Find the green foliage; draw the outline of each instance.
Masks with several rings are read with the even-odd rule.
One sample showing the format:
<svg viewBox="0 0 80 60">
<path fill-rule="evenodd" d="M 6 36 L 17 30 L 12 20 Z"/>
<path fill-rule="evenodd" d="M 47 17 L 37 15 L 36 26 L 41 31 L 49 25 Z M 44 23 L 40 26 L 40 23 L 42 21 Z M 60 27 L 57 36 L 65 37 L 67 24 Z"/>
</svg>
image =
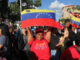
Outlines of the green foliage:
<svg viewBox="0 0 80 60">
<path fill-rule="evenodd" d="M 5 18 L 7 18 L 8 8 L 8 0 L 0 0 L 0 17 L 4 19 Z"/>
<path fill-rule="evenodd" d="M 76 7 L 72 7 L 73 10 L 76 10 Z"/>
<path fill-rule="evenodd" d="M 65 20 L 66 19 L 63 18 L 59 19 L 59 23 L 64 24 Z"/>
<path fill-rule="evenodd" d="M 80 10 L 80 5 L 78 5 L 77 4 L 76 9 Z"/>
<path fill-rule="evenodd" d="M 71 9 L 72 8 L 68 8 L 67 11 L 70 11 Z"/>
<path fill-rule="evenodd" d="M 72 7 L 73 10 L 77 10 L 75 9 L 80 10 L 80 5 L 75 6 L 77 7 Z"/>
<path fill-rule="evenodd" d="M 9 9 L 8 11 L 9 13 L 8 12 L 9 20 L 13 22 L 13 21 L 20 20 L 20 7 L 18 3 L 16 2 L 10 3 L 10 6 L 8 7 Z"/>
<path fill-rule="evenodd" d="M 14 13 L 19 13 L 20 11 L 19 5 L 15 2 L 15 4 L 11 4 L 10 7 L 9 7 L 12 12 L 12 13 L 16 14 Z"/>
<path fill-rule="evenodd" d="M 20 0 L 17 0 L 17 2 L 10 3 L 9 10 L 9 19 L 13 21 L 18 20 L 20 20 Z M 37 7 L 41 6 L 41 0 L 33 0 L 35 1 L 31 0 L 22 0 L 22 4 L 25 3 L 26 3 L 26 4 L 25 8 L 23 5 L 22 7 L 23 11 L 25 9 L 29 9 L 34 8 L 30 6 L 34 6 L 33 5 Z M 34 3 L 33 4 L 33 2 L 34 2 Z"/>
<path fill-rule="evenodd" d="M 35 0 L 35 6 L 39 7 L 40 5 L 41 7 L 41 0 Z"/>
<path fill-rule="evenodd" d="M 41 5 L 41 0 L 22 0 L 22 3 L 26 3 L 26 7 L 25 5 L 26 9 L 30 9 L 34 7 L 30 7 L 34 5 L 36 7 L 42 6 Z M 20 2 L 20 0 L 18 0 L 18 5 Z M 24 10 L 24 7 L 23 8 Z"/>
<path fill-rule="evenodd" d="M 65 22 L 65 20 L 70 19 L 71 21 L 71 18 L 61 18 L 60 20 L 59 18 L 59 23 L 64 24 Z"/>
</svg>

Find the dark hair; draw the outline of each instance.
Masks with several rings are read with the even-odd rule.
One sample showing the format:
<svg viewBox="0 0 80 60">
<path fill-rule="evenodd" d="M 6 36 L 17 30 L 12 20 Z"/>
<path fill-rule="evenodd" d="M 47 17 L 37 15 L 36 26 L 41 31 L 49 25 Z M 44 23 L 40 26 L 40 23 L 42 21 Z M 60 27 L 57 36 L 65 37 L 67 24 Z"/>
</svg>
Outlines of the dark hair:
<svg viewBox="0 0 80 60">
<path fill-rule="evenodd" d="M 68 29 L 72 29 L 72 25 L 70 24 L 68 28 Z"/>
<path fill-rule="evenodd" d="M 65 23 L 63 24 L 69 23 L 67 22 L 71 22 L 71 20 L 69 19 L 65 19 Z"/>
<path fill-rule="evenodd" d="M 53 33 L 57 33 L 58 32 L 57 28 L 52 28 L 51 32 Z"/>
<path fill-rule="evenodd" d="M 73 29 L 68 28 L 69 34 L 69 36 L 68 36 L 70 40 L 73 40 L 71 41 L 75 40 L 76 36 L 76 34 L 71 30 Z"/>
<path fill-rule="evenodd" d="M 76 34 L 75 42 L 77 46 L 80 46 L 80 34 Z"/>
</svg>

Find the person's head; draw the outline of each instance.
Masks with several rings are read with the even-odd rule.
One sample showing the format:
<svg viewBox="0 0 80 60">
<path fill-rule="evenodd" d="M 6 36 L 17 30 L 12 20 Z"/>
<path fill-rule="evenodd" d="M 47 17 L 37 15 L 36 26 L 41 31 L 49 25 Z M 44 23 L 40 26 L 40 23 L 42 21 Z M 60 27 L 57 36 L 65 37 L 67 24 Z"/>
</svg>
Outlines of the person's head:
<svg viewBox="0 0 80 60">
<path fill-rule="evenodd" d="M 65 34 L 66 38 L 69 38 L 71 40 L 75 40 L 75 38 L 76 34 L 70 29 L 69 28 L 65 28 L 64 31 L 64 36 Z"/>
<path fill-rule="evenodd" d="M 51 32 L 52 30 L 52 33 L 57 33 L 58 31 L 58 29 L 56 28 L 52 28 Z"/>
<path fill-rule="evenodd" d="M 43 35 L 44 31 L 41 29 L 37 29 L 35 33 L 36 35 L 36 39 L 39 40 L 43 39 Z"/>
<path fill-rule="evenodd" d="M 71 40 L 75 40 L 76 34 L 72 31 L 71 27 L 69 28 L 67 28 L 69 36 L 68 34 L 68 38 Z"/>
<path fill-rule="evenodd" d="M 72 29 L 72 25 L 70 24 L 68 28 L 69 29 L 73 30 Z"/>
<path fill-rule="evenodd" d="M 71 20 L 70 19 L 66 19 L 65 22 L 65 27 L 69 27 L 71 23 Z"/>
</svg>

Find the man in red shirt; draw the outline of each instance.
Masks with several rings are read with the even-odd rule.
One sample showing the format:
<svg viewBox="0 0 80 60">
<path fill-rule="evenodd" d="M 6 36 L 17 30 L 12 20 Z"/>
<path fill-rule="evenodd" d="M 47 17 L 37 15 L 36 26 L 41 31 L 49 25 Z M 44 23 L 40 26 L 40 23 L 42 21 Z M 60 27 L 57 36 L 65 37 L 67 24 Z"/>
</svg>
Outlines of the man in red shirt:
<svg viewBox="0 0 80 60">
<path fill-rule="evenodd" d="M 51 36 L 51 29 L 49 29 L 45 35 L 45 39 L 44 37 L 43 30 L 41 29 L 37 29 L 35 34 L 35 38 L 33 38 L 32 34 L 29 28 L 25 28 L 27 29 L 27 38 L 28 42 L 31 47 L 30 46 L 31 56 L 31 60 L 50 60 L 50 52 L 48 44 L 49 44 Z"/>
<path fill-rule="evenodd" d="M 60 60 L 80 60 L 80 35 L 77 36 L 77 34 L 75 40 L 76 45 L 74 46 L 72 46 L 66 49 L 62 54 L 60 58 Z"/>
</svg>

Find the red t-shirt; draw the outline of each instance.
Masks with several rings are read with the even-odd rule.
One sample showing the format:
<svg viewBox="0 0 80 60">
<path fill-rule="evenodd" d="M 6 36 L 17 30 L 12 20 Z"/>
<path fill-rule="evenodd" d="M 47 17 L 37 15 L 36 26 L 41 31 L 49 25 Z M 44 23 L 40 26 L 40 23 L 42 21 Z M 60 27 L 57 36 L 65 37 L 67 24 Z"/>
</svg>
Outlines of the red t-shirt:
<svg viewBox="0 0 80 60">
<path fill-rule="evenodd" d="M 77 46 L 72 46 L 70 47 L 63 52 L 60 58 L 60 60 L 80 60 L 80 52 L 79 54 L 75 47 Z"/>
<path fill-rule="evenodd" d="M 50 52 L 48 44 L 49 43 L 46 39 L 42 40 L 38 41 L 40 40 L 32 39 L 30 43 L 28 44 L 32 47 L 30 48 L 31 54 L 31 60 L 50 60 Z"/>
</svg>

